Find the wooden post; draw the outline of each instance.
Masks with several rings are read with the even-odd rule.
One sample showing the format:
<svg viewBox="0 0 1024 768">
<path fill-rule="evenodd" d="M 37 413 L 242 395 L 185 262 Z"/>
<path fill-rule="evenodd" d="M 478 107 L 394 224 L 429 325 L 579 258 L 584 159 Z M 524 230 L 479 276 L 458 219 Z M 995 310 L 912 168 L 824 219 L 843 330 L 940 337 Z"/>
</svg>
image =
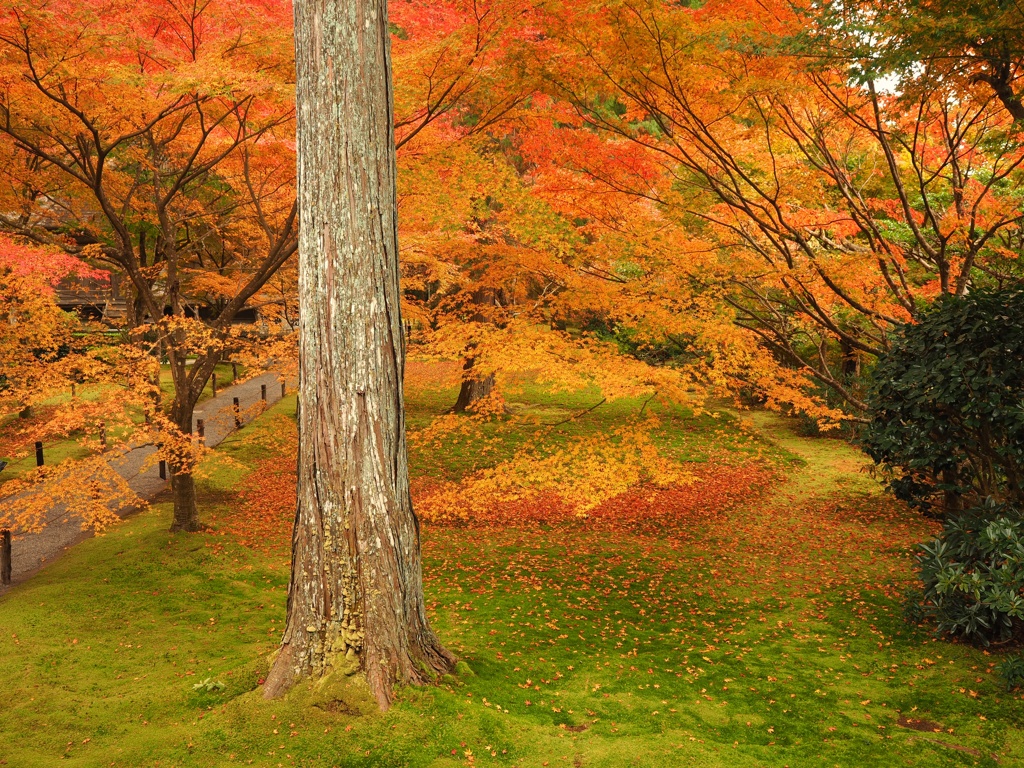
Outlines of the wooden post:
<svg viewBox="0 0 1024 768">
<path fill-rule="evenodd" d="M 281 384 L 281 396 L 283 399 L 286 395 L 286 385 L 284 381 L 282 381 Z"/>
<path fill-rule="evenodd" d="M 167 466 L 165 460 L 160 460 L 158 466 L 159 476 L 161 480 L 167 480 Z"/>
<path fill-rule="evenodd" d="M 73 398 L 76 397 L 76 386 L 75 382 L 71 382 L 71 393 Z"/>
<path fill-rule="evenodd" d="M 12 573 L 11 531 L 7 528 L 0 531 L 0 583 L 7 585 L 11 583 Z"/>
<path fill-rule="evenodd" d="M 217 377 L 216 372 L 212 373 L 211 381 L 212 395 L 215 397 L 217 393 Z"/>
<path fill-rule="evenodd" d="M 106 431 L 105 422 L 101 421 L 99 424 L 99 438 L 101 445 L 102 450 L 106 450 L 107 446 L 107 435 Z"/>
<path fill-rule="evenodd" d="M 261 400 L 265 403 L 267 400 L 267 387 L 264 383 L 261 386 Z"/>
<path fill-rule="evenodd" d="M 231 363 L 232 371 L 232 384 L 238 379 L 237 363 L 233 362 Z"/>
<path fill-rule="evenodd" d="M 238 397 L 233 397 L 233 406 L 234 424 L 236 429 L 240 429 L 242 425 L 240 413 L 240 405 Z"/>
<path fill-rule="evenodd" d="M 36 463 L 37 467 L 40 467 L 44 465 L 43 443 L 40 441 L 36 441 L 35 443 Z"/>
<path fill-rule="evenodd" d="M 204 419 L 197 419 L 197 431 L 198 437 L 200 442 L 205 444 L 205 426 Z"/>
</svg>

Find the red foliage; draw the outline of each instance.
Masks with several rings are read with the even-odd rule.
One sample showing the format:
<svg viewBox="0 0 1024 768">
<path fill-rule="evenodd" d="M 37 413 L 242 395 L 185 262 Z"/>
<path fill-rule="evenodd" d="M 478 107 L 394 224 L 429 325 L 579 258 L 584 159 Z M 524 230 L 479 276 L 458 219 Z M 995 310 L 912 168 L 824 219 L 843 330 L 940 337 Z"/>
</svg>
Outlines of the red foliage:
<svg viewBox="0 0 1024 768">
<path fill-rule="evenodd" d="M 279 456 L 256 462 L 253 470 L 243 482 L 236 501 L 225 510 L 218 510 L 210 515 L 210 521 L 217 532 L 226 533 L 248 548 L 272 554 L 284 554 L 289 550 L 296 505 L 296 485 L 297 479 L 294 461 L 283 464 Z"/>
<path fill-rule="evenodd" d="M 71 275 L 105 281 L 109 279 L 109 272 L 95 269 L 76 257 L 53 248 L 44 248 L 22 244 L 0 234 L 0 269 L 9 269 L 20 277 L 33 277 L 52 287 L 66 277 Z"/>
<path fill-rule="evenodd" d="M 592 530 L 620 531 L 634 533 L 668 533 L 675 538 L 683 537 L 695 526 L 722 519 L 727 512 L 754 499 L 777 480 L 777 473 L 763 466 L 751 463 L 742 466 L 710 467 L 696 473 L 697 482 L 665 489 L 641 486 L 606 501 L 582 517 L 554 493 L 513 501 L 496 501 L 490 508 L 491 514 L 484 519 L 476 518 L 468 525 L 475 528 L 535 528 L 543 526 L 564 526 Z M 294 466 L 275 457 L 258 462 L 242 485 L 236 504 L 226 513 L 213 513 L 211 519 L 217 529 L 231 535 L 246 547 L 266 552 L 282 553 L 289 547 L 296 502 L 296 476 Z M 431 492 L 432 480 L 417 477 L 413 482 L 414 500 Z"/>
<path fill-rule="evenodd" d="M 562 534 L 572 534 L 572 557 L 578 557 L 606 540 L 605 532 L 632 539 L 646 558 L 650 546 L 663 546 L 674 563 L 682 551 L 698 562 L 713 562 L 715 569 L 697 589 L 769 589 L 774 596 L 817 595 L 830 588 L 874 588 L 894 598 L 906 577 L 905 549 L 929 535 L 935 526 L 890 497 L 837 495 L 825 498 L 809 498 L 798 489 L 781 483 L 780 473 L 762 464 L 752 462 L 737 466 L 710 463 L 694 471 L 695 483 L 665 488 L 643 485 L 603 502 L 583 516 L 554 494 L 533 496 L 529 499 L 493 503 L 485 520 L 475 516 L 468 524 L 474 531 L 455 535 L 446 525 L 430 524 L 427 530 L 449 531 L 426 539 L 425 552 L 462 547 L 478 548 L 481 538 L 522 543 L 522 532 L 539 541 L 562 541 Z M 224 515 L 212 515 L 216 527 L 249 548 L 276 555 L 287 555 L 296 497 L 294 464 L 280 460 L 283 453 L 259 463 L 243 483 L 238 499 Z M 422 499 L 434 491 L 434 479 L 414 478 L 413 497 Z M 811 604 L 812 614 L 822 608 Z M 550 526 L 556 530 L 542 534 Z"/>
</svg>

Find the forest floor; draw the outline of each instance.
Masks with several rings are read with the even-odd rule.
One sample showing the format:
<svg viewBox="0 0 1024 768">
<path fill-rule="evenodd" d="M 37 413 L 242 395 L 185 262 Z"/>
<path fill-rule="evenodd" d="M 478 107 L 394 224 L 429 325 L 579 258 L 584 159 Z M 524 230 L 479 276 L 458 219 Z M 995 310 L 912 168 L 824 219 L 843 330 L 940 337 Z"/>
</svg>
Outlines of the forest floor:
<svg viewBox="0 0 1024 768">
<path fill-rule="evenodd" d="M 425 583 L 431 620 L 443 640 L 463 661 L 439 686 L 402 690 L 389 713 L 377 714 L 356 677 L 300 686 L 282 700 L 265 702 L 258 688 L 284 621 L 294 480 L 294 397 L 288 397 L 221 445 L 204 468 L 201 508 L 214 529 L 204 534 L 169 535 L 170 506 L 164 499 L 102 536 L 86 541 L 36 577 L 0 598 L 0 766 L 466 766 L 783 766 L 1024 766 L 1024 707 L 1019 693 L 1007 693 L 993 671 L 999 654 L 934 640 L 929 630 L 904 623 L 900 595 L 913 581 L 910 547 L 933 533 L 933 525 L 887 498 L 863 471 L 864 457 L 839 440 L 800 437 L 791 421 L 767 414 L 721 411 L 704 415 L 652 405 L 658 449 L 692 471 L 693 480 L 681 487 L 640 486 L 604 502 L 583 515 L 546 514 L 511 501 L 459 525 L 424 524 Z M 418 495 L 505 461 L 527 446 L 555 448 L 636 422 L 644 403 L 618 400 L 579 416 L 599 399 L 594 393 L 554 394 L 525 381 L 509 406 L 551 426 L 503 426 L 502 419 L 445 439 L 443 451 L 414 439 L 412 461 Z M 451 376 L 413 365 L 408 386 L 409 426 L 419 430 L 455 399 Z"/>
</svg>

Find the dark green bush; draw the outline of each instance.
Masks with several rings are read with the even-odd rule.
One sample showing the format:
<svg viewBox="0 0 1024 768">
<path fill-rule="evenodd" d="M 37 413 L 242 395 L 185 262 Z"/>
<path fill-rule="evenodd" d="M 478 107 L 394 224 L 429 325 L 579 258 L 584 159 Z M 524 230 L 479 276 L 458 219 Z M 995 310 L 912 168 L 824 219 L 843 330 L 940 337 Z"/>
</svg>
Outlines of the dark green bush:
<svg viewBox="0 0 1024 768">
<path fill-rule="evenodd" d="M 1006 658 L 997 666 L 997 672 L 1004 681 L 1008 690 L 1014 690 L 1024 684 L 1024 657 L 1018 655 L 1014 655 Z"/>
<path fill-rule="evenodd" d="M 868 398 L 872 420 L 861 435 L 863 447 L 884 471 L 895 494 L 928 512 L 953 512 L 989 497 L 1024 508 L 1024 309 L 1024 289 L 978 290 L 962 298 L 942 297 L 914 324 L 903 326 L 895 336 L 890 350 L 876 362 Z"/>
<path fill-rule="evenodd" d="M 1005 642 L 1018 636 L 1024 624 L 1024 521 L 1015 509 L 1007 505 L 991 503 L 948 517 L 940 535 L 931 541 L 920 545 L 916 554 L 918 570 L 923 587 L 914 604 L 908 607 L 908 617 L 934 620 L 938 633 L 986 646 L 993 642 Z"/>
</svg>

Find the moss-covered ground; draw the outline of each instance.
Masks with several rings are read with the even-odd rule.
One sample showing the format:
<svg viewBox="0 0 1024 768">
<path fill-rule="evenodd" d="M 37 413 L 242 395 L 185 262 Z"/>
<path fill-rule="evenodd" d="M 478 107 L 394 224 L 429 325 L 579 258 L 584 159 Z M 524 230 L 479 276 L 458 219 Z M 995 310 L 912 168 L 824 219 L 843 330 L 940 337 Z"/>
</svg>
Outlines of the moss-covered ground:
<svg viewBox="0 0 1024 768">
<path fill-rule="evenodd" d="M 839 440 L 799 438 L 785 420 L 765 414 L 721 413 L 697 417 L 682 409 L 660 409 L 659 444 L 679 459 L 700 464 L 719 498 L 641 487 L 622 503 L 623 524 L 585 519 L 555 525 L 424 527 L 426 594 L 434 627 L 462 660 L 457 672 L 434 687 L 402 690 L 389 713 L 377 714 L 356 677 L 301 686 L 280 701 L 265 702 L 257 689 L 283 625 L 288 574 L 288 484 L 293 468 L 290 397 L 221 446 L 205 469 L 203 509 L 214 530 L 198 535 L 168 535 L 169 507 L 164 500 L 103 536 L 86 541 L 30 581 L 0 597 L 0 766 L 521 766 L 1003 766 L 1024 764 L 1024 701 L 1003 689 L 993 671 L 997 654 L 942 642 L 903 621 L 899 593 L 913 580 L 909 547 L 929 534 L 931 525 L 885 498 L 862 469 L 863 457 Z M 556 427 L 510 430 L 497 424 L 412 457 L 416 474 L 456 478 L 538 440 L 559 442 L 635 419 L 643 403 L 619 400 Z M 593 393 L 559 396 L 526 384 L 509 400 L 554 424 L 595 404 Z M 455 400 L 451 385 L 427 378 L 408 388 L 410 424 L 421 427 Z M 713 485 L 719 461 L 733 468 L 752 460 L 772 469 L 773 485 Z M 644 525 L 639 509 L 657 513 L 658 526 Z"/>
</svg>

